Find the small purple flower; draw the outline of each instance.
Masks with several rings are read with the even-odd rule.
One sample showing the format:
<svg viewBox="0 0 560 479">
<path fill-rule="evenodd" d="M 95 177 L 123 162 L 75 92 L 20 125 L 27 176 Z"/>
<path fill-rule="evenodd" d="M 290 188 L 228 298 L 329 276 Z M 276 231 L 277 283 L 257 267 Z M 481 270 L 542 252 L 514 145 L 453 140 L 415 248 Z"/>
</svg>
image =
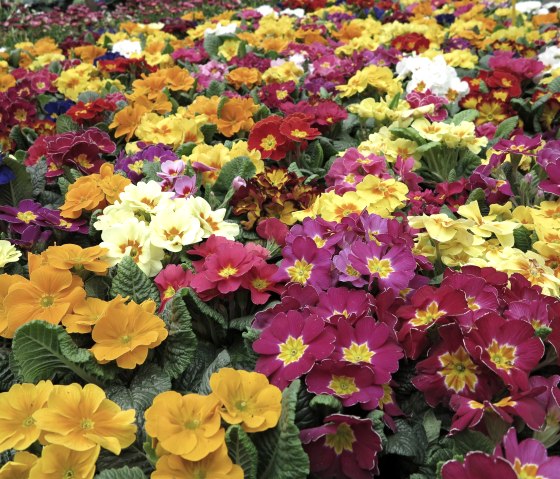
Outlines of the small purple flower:
<svg viewBox="0 0 560 479">
<path fill-rule="evenodd" d="M 156 175 L 168 182 L 172 183 L 176 180 L 178 176 L 182 174 L 185 168 L 185 164 L 182 160 L 178 159 L 176 160 L 167 160 L 161 163 L 161 171 Z"/>
<path fill-rule="evenodd" d="M 182 198 L 186 198 L 193 195 L 197 191 L 196 182 L 196 176 L 182 176 L 177 178 L 173 185 L 173 189 L 175 193 L 175 198 L 181 197 Z"/>
<path fill-rule="evenodd" d="M 11 224 L 12 230 L 20 234 L 22 234 L 25 229 L 31 225 L 45 226 L 49 226 L 49 225 L 44 216 L 46 209 L 40 204 L 32 200 L 22 200 L 17 207 L 5 206 L 0 206 L 0 219 Z"/>
<path fill-rule="evenodd" d="M 518 134 L 509 139 L 500 139 L 493 147 L 494 150 L 512 154 L 536 156 L 536 152 L 532 151 L 541 146 L 542 136 L 538 135 L 532 138 L 522 134 Z"/>
</svg>

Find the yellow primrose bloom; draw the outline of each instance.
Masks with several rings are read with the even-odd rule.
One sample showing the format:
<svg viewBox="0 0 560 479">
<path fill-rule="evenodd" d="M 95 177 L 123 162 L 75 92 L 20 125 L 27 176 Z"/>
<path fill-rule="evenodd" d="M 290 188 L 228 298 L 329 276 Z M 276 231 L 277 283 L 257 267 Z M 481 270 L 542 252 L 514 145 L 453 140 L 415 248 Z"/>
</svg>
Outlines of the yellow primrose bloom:
<svg viewBox="0 0 560 479">
<path fill-rule="evenodd" d="M 22 254 L 16 247 L 6 240 L 0 240 L 0 268 L 3 268 L 6 264 L 18 261 Z"/>
<path fill-rule="evenodd" d="M 532 213 L 533 209 L 529 207 L 525 206 L 518 206 L 513 210 L 512 215 L 512 219 L 517 222 L 522 224 L 526 229 L 530 230 L 534 230 L 535 227 Z"/>
<path fill-rule="evenodd" d="M 374 65 L 370 65 L 357 72 L 354 76 L 349 79 L 347 85 L 337 85 L 337 90 L 341 92 L 339 97 L 349 97 L 365 91 L 370 86 L 377 90 L 392 96 L 403 91 L 400 82 L 394 78 L 393 73 L 388 67 L 381 67 Z"/>
<path fill-rule="evenodd" d="M 222 56 L 229 62 L 233 57 L 237 55 L 241 41 L 234 39 L 229 39 L 224 41 L 218 49 L 218 53 Z"/>
<path fill-rule="evenodd" d="M 406 196 L 409 190 L 405 184 L 394 179 L 382 179 L 373 175 L 367 175 L 356 187 L 356 194 L 361 198 L 368 202 L 368 210 L 371 214 L 374 212 L 379 215 L 386 216 L 393 212 L 397 209 L 403 207 Z"/>
<path fill-rule="evenodd" d="M 424 118 L 420 118 L 412 121 L 411 127 L 415 130 L 424 138 L 431 141 L 437 142 L 441 142 L 451 129 L 449 124 L 438 122 L 431 123 L 430 121 Z"/>
<path fill-rule="evenodd" d="M 38 460 L 37 456 L 28 452 L 23 451 L 15 453 L 13 460 L 6 463 L 0 470 L 0 479 L 29 479 L 29 474 L 32 468 Z"/>
<path fill-rule="evenodd" d="M 95 464 L 98 458 L 100 449 L 99 446 L 89 450 L 83 451 L 77 451 L 58 445 L 47 445 L 43 449 L 41 458 L 35 463 L 30 472 L 29 479 L 51 479 L 68 478 L 93 479 L 96 469 Z"/>
<path fill-rule="evenodd" d="M 342 196 L 338 195 L 333 191 L 321 194 L 316 202 L 317 204 L 317 210 L 316 214 L 320 216 L 327 221 L 334 221 L 339 222 L 344 218 L 353 213 L 360 214 L 367 206 L 367 202 L 361 198 L 353 191 L 346 192 Z M 297 219 L 304 217 L 302 211 L 292 213 L 292 216 Z"/>
<path fill-rule="evenodd" d="M 456 236 L 459 230 L 465 231 L 467 227 L 471 226 L 474 222 L 465 220 L 455 220 L 444 214 L 435 214 L 431 215 L 414 216 L 409 218 L 409 223 L 412 228 L 420 229 L 424 228 L 431 239 L 435 240 L 441 243 L 449 242 Z"/>
<path fill-rule="evenodd" d="M 479 59 L 477 55 L 473 54 L 470 50 L 466 49 L 460 49 L 458 50 L 453 50 L 447 53 L 443 54 L 445 60 L 447 64 L 451 66 L 456 68 L 456 67 L 468 69 L 474 69 L 478 64 Z"/>
<path fill-rule="evenodd" d="M 200 130 L 200 119 L 185 119 L 176 115 L 164 117 L 152 112 L 144 114 L 135 132 L 136 137 L 141 141 L 155 144 L 160 143 L 173 146 L 175 148 L 186 142 L 202 143 L 205 137 Z"/>
<path fill-rule="evenodd" d="M 302 69 L 294 63 L 290 61 L 288 61 L 279 66 L 272 67 L 268 69 L 263 73 L 262 77 L 263 81 L 267 84 L 276 83 L 281 83 L 286 82 L 293 81 L 297 82 L 303 73 L 303 69 Z"/>
</svg>

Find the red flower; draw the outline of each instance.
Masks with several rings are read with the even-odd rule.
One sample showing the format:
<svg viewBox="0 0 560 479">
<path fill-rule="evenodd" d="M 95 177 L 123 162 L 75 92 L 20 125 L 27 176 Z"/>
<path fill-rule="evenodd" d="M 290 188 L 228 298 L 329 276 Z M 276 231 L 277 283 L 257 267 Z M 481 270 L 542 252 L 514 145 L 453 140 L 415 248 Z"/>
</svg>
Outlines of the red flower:
<svg viewBox="0 0 560 479">
<path fill-rule="evenodd" d="M 312 140 L 318 137 L 321 133 L 318 129 L 311 127 L 311 118 L 304 114 L 294 113 L 294 114 L 287 116 L 282 122 L 279 129 L 281 134 L 290 139 L 296 142 L 302 142 L 308 140 Z"/>
<path fill-rule="evenodd" d="M 276 115 L 272 115 L 256 123 L 253 127 L 248 138 L 248 147 L 259 151 L 262 158 L 278 161 L 284 158 L 289 150 L 289 148 L 286 144 L 286 137 L 281 133 L 279 129 L 282 122 L 282 118 Z"/>
<path fill-rule="evenodd" d="M 264 261 L 260 261 L 254 265 L 251 269 L 243 278 L 242 283 L 242 287 L 250 291 L 251 297 L 251 301 L 255 304 L 264 304 L 270 299 L 270 292 L 281 293 L 282 289 L 273 278 L 279 268 L 275 265 L 268 264 Z"/>
</svg>

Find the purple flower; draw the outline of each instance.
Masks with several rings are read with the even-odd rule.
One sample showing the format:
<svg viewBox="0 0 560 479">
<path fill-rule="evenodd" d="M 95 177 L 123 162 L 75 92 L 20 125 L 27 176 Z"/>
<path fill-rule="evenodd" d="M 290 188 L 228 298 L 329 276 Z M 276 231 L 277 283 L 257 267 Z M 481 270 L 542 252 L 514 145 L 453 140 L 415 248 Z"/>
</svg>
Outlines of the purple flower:
<svg viewBox="0 0 560 479">
<path fill-rule="evenodd" d="M 186 198 L 193 195 L 197 191 L 196 182 L 196 176 L 182 176 L 177 178 L 173 185 L 173 189 L 175 193 L 175 198 L 180 197 Z"/>
<path fill-rule="evenodd" d="M 319 294 L 319 301 L 317 305 L 310 307 L 310 311 L 325 320 L 331 323 L 336 323 L 338 319 L 343 319 L 352 324 L 369 313 L 372 296 L 364 290 L 354 290 L 343 287 L 333 287 Z"/>
<path fill-rule="evenodd" d="M 0 206 L 0 220 L 10 223 L 13 231 L 20 234 L 30 225 L 49 226 L 49 225 L 44 216 L 46 209 L 40 204 L 32 200 L 26 199 L 28 200 L 22 200 L 17 207 L 5 206 Z"/>
<path fill-rule="evenodd" d="M 371 479 L 373 475 L 378 473 L 377 462 L 377 454 L 381 451 L 382 447 L 380 436 L 374 431 L 372 420 L 339 414 L 335 414 L 325 418 L 325 425 L 309 429 L 305 429 L 300 432 L 300 437 L 306 451 L 310 458 L 311 471 L 319 477 L 346 479 Z"/>
<path fill-rule="evenodd" d="M 175 160 L 166 160 L 161 163 L 161 171 L 156 175 L 170 183 L 172 183 L 176 180 L 178 176 L 182 174 L 185 168 L 185 164 L 182 160 L 179 159 Z"/>
<path fill-rule="evenodd" d="M 327 327 L 323 319 L 315 315 L 294 311 L 277 314 L 269 325 L 261 334 L 258 340 L 254 342 L 253 348 L 260 356 L 256 365 L 256 371 L 267 375 L 272 383 L 282 389 L 288 386 L 292 381 L 309 372 L 315 363 L 328 357 L 334 349 L 334 335 L 331 329 Z"/>
<path fill-rule="evenodd" d="M 536 156 L 536 153 L 532 151 L 541 146 L 542 138 L 540 134 L 532 138 L 522 134 L 518 134 L 509 139 L 500 139 L 493 147 L 494 150 L 512 154 Z"/>
</svg>

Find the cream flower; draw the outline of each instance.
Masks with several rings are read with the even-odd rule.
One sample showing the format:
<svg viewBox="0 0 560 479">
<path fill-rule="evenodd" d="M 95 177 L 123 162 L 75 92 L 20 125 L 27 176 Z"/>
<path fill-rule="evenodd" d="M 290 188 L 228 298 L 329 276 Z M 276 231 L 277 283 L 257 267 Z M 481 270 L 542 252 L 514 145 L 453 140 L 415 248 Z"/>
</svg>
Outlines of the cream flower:
<svg viewBox="0 0 560 479">
<path fill-rule="evenodd" d="M 8 263 L 17 262 L 21 256 L 21 252 L 13 245 L 9 241 L 5 240 L 0 240 L 0 267 L 4 267 Z"/>
</svg>

